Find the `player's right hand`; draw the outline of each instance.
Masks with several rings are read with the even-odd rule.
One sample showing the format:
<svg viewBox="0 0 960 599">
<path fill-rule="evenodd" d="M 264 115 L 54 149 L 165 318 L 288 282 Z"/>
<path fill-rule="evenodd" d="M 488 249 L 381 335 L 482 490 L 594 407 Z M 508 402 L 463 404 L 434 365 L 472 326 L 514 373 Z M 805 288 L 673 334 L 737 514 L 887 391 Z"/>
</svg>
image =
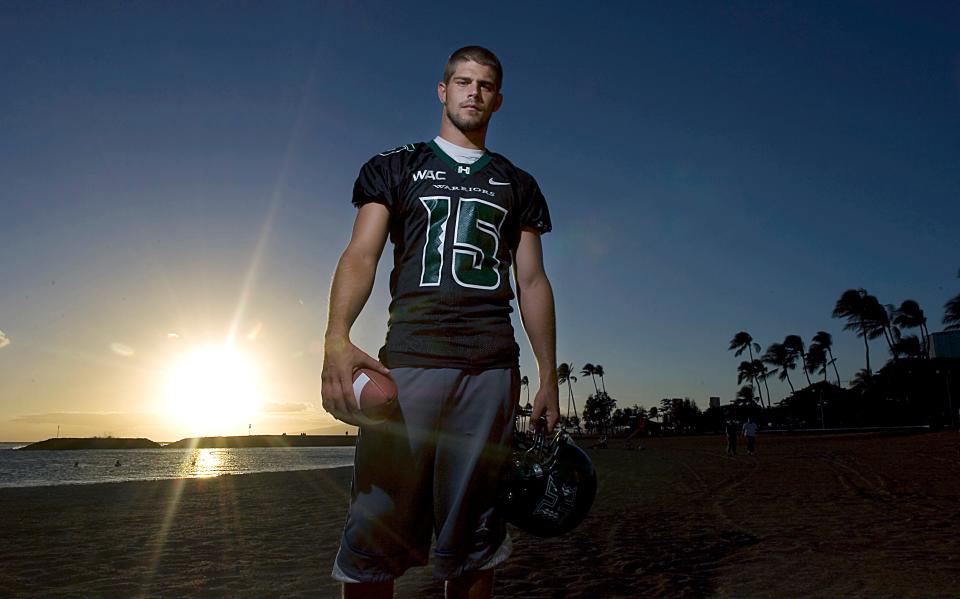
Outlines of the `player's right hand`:
<svg viewBox="0 0 960 599">
<path fill-rule="evenodd" d="M 326 338 L 324 346 L 324 357 L 321 377 L 322 381 L 321 392 L 323 408 L 337 419 L 351 425 L 359 426 L 360 422 L 355 415 L 360 411 L 353 392 L 353 373 L 360 368 L 369 368 L 389 375 L 389 370 L 377 360 L 355 346 L 346 338 Z"/>
<path fill-rule="evenodd" d="M 556 379 L 540 385 L 535 397 L 530 417 L 530 432 L 534 430 L 535 425 L 541 417 L 545 418 L 546 434 L 552 434 L 556 427 L 560 419 L 559 398 L 559 392 Z"/>
</svg>

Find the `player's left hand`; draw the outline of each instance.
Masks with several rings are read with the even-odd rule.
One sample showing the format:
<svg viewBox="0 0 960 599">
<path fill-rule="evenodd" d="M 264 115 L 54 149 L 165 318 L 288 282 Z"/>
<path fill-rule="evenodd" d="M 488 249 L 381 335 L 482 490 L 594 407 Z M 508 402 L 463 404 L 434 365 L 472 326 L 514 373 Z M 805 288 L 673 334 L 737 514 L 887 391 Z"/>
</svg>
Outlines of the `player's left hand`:
<svg viewBox="0 0 960 599">
<path fill-rule="evenodd" d="M 559 401 L 559 392 L 557 383 L 554 379 L 553 381 L 542 382 L 535 396 L 531 414 L 529 420 L 531 424 L 531 429 L 541 416 L 546 418 L 546 433 L 549 434 L 554 431 L 560 418 Z"/>
</svg>

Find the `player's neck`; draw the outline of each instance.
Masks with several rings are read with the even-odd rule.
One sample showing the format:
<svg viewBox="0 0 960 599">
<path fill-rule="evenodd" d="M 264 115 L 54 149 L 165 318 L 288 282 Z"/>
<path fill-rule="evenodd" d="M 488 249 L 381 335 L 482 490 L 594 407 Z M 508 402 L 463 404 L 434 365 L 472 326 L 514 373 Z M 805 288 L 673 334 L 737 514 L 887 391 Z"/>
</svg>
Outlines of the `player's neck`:
<svg viewBox="0 0 960 599">
<path fill-rule="evenodd" d="M 466 132 L 462 131 L 444 117 L 441 123 L 439 136 L 451 143 L 467 149 L 473 149 L 484 150 L 485 146 L 486 126 L 479 130 Z"/>
</svg>

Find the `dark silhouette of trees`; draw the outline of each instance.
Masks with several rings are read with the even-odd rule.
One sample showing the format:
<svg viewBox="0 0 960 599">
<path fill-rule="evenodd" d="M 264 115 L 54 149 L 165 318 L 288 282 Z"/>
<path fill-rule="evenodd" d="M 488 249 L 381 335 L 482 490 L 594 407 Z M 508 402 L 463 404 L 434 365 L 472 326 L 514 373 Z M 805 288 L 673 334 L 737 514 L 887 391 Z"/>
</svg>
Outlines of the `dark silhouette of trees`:
<svg viewBox="0 0 960 599">
<path fill-rule="evenodd" d="M 607 394 L 599 390 L 596 394 L 590 395 L 584 405 L 583 418 L 586 427 L 591 430 L 599 430 L 605 434 L 617 402 Z"/>
<path fill-rule="evenodd" d="M 787 335 L 784 340 L 783 344 L 787 351 L 792 356 L 794 363 L 799 356 L 801 362 L 802 370 L 807 380 L 808 385 L 812 384 L 809 377 L 807 369 L 805 348 L 802 338 L 797 335 Z"/>
<path fill-rule="evenodd" d="M 658 406 L 652 406 L 648 412 L 649 419 L 653 420 L 657 420 L 658 422 L 662 420 L 660 414 Z"/>
<path fill-rule="evenodd" d="M 845 290 L 833 306 L 832 317 L 845 320 L 844 328 L 864 340 L 865 367 L 857 372 L 844 389 L 833 348 L 832 334 L 818 330 L 807 346 L 799 335 L 787 334 L 782 342 L 770 344 L 760 356 L 761 347 L 747 331 L 738 331 L 730 341 L 727 349 L 745 357 L 737 365 L 737 392 L 732 405 L 714 405 L 704 413 L 689 399 L 665 399 L 647 411 L 639 406 L 620 409 L 606 391 L 603 366 L 586 362 L 579 374 L 590 377 L 595 390 L 584 405 L 583 420 L 591 430 L 622 431 L 635 425 L 641 417 L 658 432 L 677 433 L 720 431 L 725 420 L 747 414 L 776 426 L 792 427 L 825 426 L 878 426 L 926 424 L 934 428 L 956 422 L 957 383 L 960 379 L 960 360 L 945 357 L 931 358 L 931 337 L 927 317 L 917 301 L 909 298 L 897 304 L 883 304 L 863 288 Z M 558 369 L 558 381 L 568 387 L 567 423 L 580 423 L 571 382 L 577 382 L 572 366 L 564 362 Z M 960 294 L 947 301 L 943 321 L 946 331 L 960 331 Z M 869 342 L 881 338 L 886 342 L 891 357 L 877 371 L 873 368 Z M 774 374 L 789 385 L 790 394 L 775 404 L 766 379 Z M 794 386 L 790 373 L 800 365 L 807 383 L 801 390 Z M 831 368 L 837 384 L 828 381 Z"/>
<path fill-rule="evenodd" d="M 958 295 L 952 298 L 944 305 L 945 313 L 942 321 L 945 326 L 945 331 L 953 331 L 960 330 L 960 293 Z"/>
<path fill-rule="evenodd" d="M 920 332 L 920 340 L 921 354 L 929 357 L 929 332 L 926 325 L 927 321 L 923 311 L 915 300 L 909 299 L 903 301 L 899 307 L 888 306 L 888 310 L 891 312 L 893 324 L 903 329 L 908 329 L 919 328 Z"/>
<path fill-rule="evenodd" d="M 832 353 L 832 337 L 827 331 L 818 331 L 813 339 L 813 343 L 818 345 L 825 350 L 829 358 L 828 363 L 834 367 L 837 380 L 837 385 L 841 386 L 840 376 L 836 364 L 836 359 Z"/>
<path fill-rule="evenodd" d="M 914 335 L 900 336 L 897 330 L 897 338 L 893 347 L 893 352 L 895 356 L 899 357 L 903 356 L 909 358 L 926 358 L 926 353 L 922 343 L 918 337 Z"/>
<path fill-rule="evenodd" d="M 603 366 L 597 363 L 594 367 L 594 374 L 600 378 L 601 386 L 601 391 L 606 392 L 604 377 L 605 375 L 605 371 Z"/>
<path fill-rule="evenodd" d="M 864 341 L 866 360 L 866 370 L 871 373 L 870 354 L 868 341 L 869 337 L 869 331 L 867 323 L 868 310 L 865 298 L 869 295 L 865 289 L 847 289 L 837 301 L 832 314 L 833 318 L 844 318 L 848 321 L 843 330 L 856 331 L 857 336 L 862 337 Z"/>
<path fill-rule="evenodd" d="M 581 372 L 581 376 L 590 376 L 592 381 L 595 388 L 595 393 L 599 393 L 600 391 L 595 378 L 596 372 L 595 367 L 592 363 L 588 363 L 583 366 Z"/>
<path fill-rule="evenodd" d="M 558 383 L 562 385 L 566 384 L 568 391 L 568 402 L 566 414 L 567 420 L 572 427 L 576 429 L 578 433 L 581 432 L 579 415 L 577 413 L 576 404 L 574 394 L 572 387 L 572 382 L 576 382 L 577 378 L 572 373 L 573 367 L 567 363 L 561 363 L 557 368 Z M 574 415 L 572 419 L 570 417 L 571 405 L 573 410 Z"/>
<path fill-rule="evenodd" d="M 663 398 L 661 402 L 661 407 L 658 413 L 665 428 L 671 429 L 675 433 L 682 434 L 698 431 L 702 423 L 701 419 L 702 413 L 696 403 L 688 398 Z M 653 408 L 651 408 L 651 417 L 653 417 Z"/>
<path fill-rule="evenodd" d="M 772 343 L 767 349 L 761 360 L 765 363 L 773 366 L 775 370 L 778 370 L 778 377 L 781 381 L 786 380 L 791 389 L 791 393 L 795 393 L 795 389 L 789 376 L 789 371 L 796 367 L 796 356 L 789 351 L 783 343 Z"/>
<path fill-rule="evenodd" d="M 755 381 L 765 377 L 767 373 L 767 369 L 760 360 L 753 360 L 751 361 L 742 361 L 738 367 L 738 374 L 737 383 L 740 384 L 745 381 L 749 382 L 752 388 Z M 757 393 L 761 405 L 763 405 L 763 397 L 762 393 Z M 756 390 L 759 391 L 759 386 Z"/>
<path fill-rule="evenodd" d="M 825 383 L 827 377 L 827 367 L 828 363 L 827 354 L 823 346 L 812 342 L 808 349 L 805 360 L 805 371 L 810 374 L 822 374 Z"/>
<path fill-rule="evenodd" d="M 739 357 L 744 351 L 749 351 L 750 364 L 755 363 L 754 350 L 758 353 L 762 350 L 759 343 L 754 342 L 752 337 L 747 331 L 740 331 L 734 336 L 729 345 L 729 350 L 735 350 L 735 356 Z M 761 405 L 763 402 L 763 396 L 759 389 L 759 376 L 765 377 L 766 373 L 764 368 L 762 373 L 758 373 L 755 368 L 751 381 L 751 385 L 757 384 L 757 391 L 759 395 Z M 769 389 L 767 389 L 768 393 L 768 404 L 769 402 Z M 738 377 L 738 384 L 742 382 Z"/>
<path fill-rule="evenodd" d="M 740 407 L 752 407 L 757 405 L 757 402 L 753 387 L 744 385 L 738 390 L 735 398 L 734 405 Z"/>
<path fill-rule="evenodd" d="M 862 369 L 855 374 L 850 383 L 851 388 L 863 390 L 872 384 L 873 374 L 869 369 Z"/>
<path fill-rule="evenodd" d="M 611 426 L 618 431 L 635 427 L 642 419 L 647 419 L 647 411 L 641 406 L 634 404 L 633 406 L 625 408 L 616 408 L 611 415 Z"/>
</svg>

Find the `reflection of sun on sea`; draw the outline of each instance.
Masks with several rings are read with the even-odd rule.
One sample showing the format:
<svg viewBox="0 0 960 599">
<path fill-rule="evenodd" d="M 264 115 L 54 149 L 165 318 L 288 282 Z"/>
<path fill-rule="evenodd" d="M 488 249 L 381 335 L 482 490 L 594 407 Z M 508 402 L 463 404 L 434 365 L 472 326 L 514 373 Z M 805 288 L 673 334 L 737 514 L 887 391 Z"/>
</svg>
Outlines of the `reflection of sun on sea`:
<svg viewBox="0 0 960 599">
<path fill-rule="evenodd" d="M 207 435 L 240 434 L 256 413 L 262 401 L 262 387 L 257 369 L 251 360 L 229 345 L 214 345 L 200 348 L 186 355 L 173 365 L 166 377 L 165 399 L 169 415 L 189 429 L 191 435 Z"/>
<path fill-rule="evenodd" d="M 221 452 L 203 448 L 194 451 L 190 457 L 189 467 L 185 467 L 185 473 L 190 476 L 201 478 L 216 476 L 220 474 L 222 465 Z"/>
</svg>

